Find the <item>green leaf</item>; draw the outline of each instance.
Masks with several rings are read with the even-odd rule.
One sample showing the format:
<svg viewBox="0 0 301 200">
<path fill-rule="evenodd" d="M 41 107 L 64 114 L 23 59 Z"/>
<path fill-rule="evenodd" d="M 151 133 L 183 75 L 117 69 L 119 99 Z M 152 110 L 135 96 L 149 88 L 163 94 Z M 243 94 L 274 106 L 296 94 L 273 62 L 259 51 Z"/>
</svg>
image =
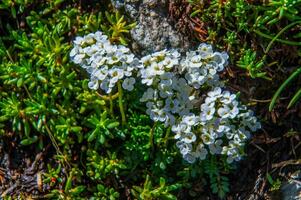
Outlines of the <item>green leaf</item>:
<svg viewBox="0 0 301 200">
<path fill-rule="evenodd" d="M 16 14 L 17 16 L 16 11 L 15 7 L 11 7 L 11 11 L 13 18 L 17 19 L 16 18 Z"/>
<path fill-rule="evenodd" d="M 30 127 L 28 121 L 25 121 L 24 124 L 24 132 L 26 137 L 29 137 L 30 133 Z"/>
<path fill-rule="evenodd" d="M 190 17 L 194 17 L 195 16 L 202 11 L 198 9 L 198 10 L 195 11 L 190 14 Z"/>
<path fill-rule="evenodd" d="M 105 140 L 104 134 L 103 136 L 102 133 L 99 137 L 99 142 L 102 144 L 104 144 Z"/>
<path fill-rule="evenodd" d="M 83 192 L 86 188 L 86 187 L 81 185 L 79 186 L 78 186 L 74 188 L 72 188 L 69 192 L 76 196 Z"/>
<path fill-rule="evenodd" d="M 36 136 L 31 137 L 33 138 L 29 138 L 21 140 L 20 144 L 25 146 L 30 145 L 34 143 L 38 140 L 38 137 Z"/>
<path fill-rule="evenodd" d="M 19 78 L 21 79 L 18 79 L 17 83 L 17 87 L 21 87 L 23 84 L 23 78 Z"/>
<path fill-rule="evenodd" d="M 90 135 L 87 140 L 89 141 L 87 142 L 90 142 L 94 140 L 96 136 L 99 131 L 99 130 L 97 127 Z"/>
<path fill-rule="evenodd" d="M 301 73 L 301 67 L 299 67 L 296 71 L 291 74 L 281 85 L 273 96 L 269 106 L 269 111 L 273 111 L 271 110 L 273 109 L 276 102 L 280 95 L 287 86 Z"/>
<path fill-rule="evenodd" d="M 289 108 L 290 108 L 300 99 L 301 95 L 301 87 L 295 94 L 289 103 L 290 104 L 286 107 Z"/>
<path fill-rule="evenodd" d="M 160 178 L 160 184 L 159 182 L 160 186 L 164 187 L 166 183 L 165 179 L 161 177 Z"/>
<path fill-rule="evenodd" d="M 272 185 L 273 185 L 274 181 L 269 173 L 266 174 L 266 175 L 268 182 Z"/>
<path fill-rule="evenodd" d="M 108 129 L 111 129 L 119 126 L 119 122 L 111 122 L 113 123 L 109 123 L 107 126 Z"/>
</svg>

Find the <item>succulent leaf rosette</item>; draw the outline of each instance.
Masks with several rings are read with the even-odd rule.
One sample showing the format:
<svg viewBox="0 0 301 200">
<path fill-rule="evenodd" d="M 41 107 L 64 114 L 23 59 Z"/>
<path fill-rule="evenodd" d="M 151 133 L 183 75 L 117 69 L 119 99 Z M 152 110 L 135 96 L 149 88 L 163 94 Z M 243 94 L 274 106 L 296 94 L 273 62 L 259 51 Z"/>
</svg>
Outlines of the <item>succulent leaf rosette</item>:
<svg viewBox="0 0 301 200">
<path fill-rule="evenodd" d="M 81 65 L 90 75 L 89 88 L 96 90 L 99 88 L 110 94 L 118 81 L 122 81 L 122 87 L 129 91 L 133 91 L 136 80 L 140 80 L 145 89 L 139 101 L 146 103 L 146 112 L 153 121 L 164 123 L 165 127 L 170 127 L 177 141 L 176 145 L 185 160 L 190 163 L 206 159 L 209 154 L 223 156 L 229 163 L 240 160 L 244 154 L 244 146 L 251 133 L 261 128 L 260 124 L 252 111 L 238 101 L 236 95 L 224 89 L 224 85 L 218 75 L 228 64 L 228 53 L 214 51 L 211 45 L 203 43 L 195 50 L 187 52 L 184 56 L 174 49 L 156 52 L 138 59 L 124 46 L 111 44 L 107 37 L 99 32 L 82 37 L 77 37 L 70 55 L 74 63 Z"/>
</svg>

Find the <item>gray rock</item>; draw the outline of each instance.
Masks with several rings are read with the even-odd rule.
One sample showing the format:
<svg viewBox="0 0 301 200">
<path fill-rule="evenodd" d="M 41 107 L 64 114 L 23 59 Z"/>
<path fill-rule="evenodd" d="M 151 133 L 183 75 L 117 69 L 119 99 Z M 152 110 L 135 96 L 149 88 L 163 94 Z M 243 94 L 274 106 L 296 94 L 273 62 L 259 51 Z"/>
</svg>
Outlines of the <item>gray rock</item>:
<svg viewBox="0 0 301 200">
<path fill-rule="evenodd" d="M 299 171 L 295 173 L 290 177 L 290 180 L 281 187 L 282 195 L 283 195 L 282 198 L 284 200 L 301 200 L 301 172 Z"/>
<path fill-rule="evenodd" d="M 125 1 L 117 0 L 111 0 L 115 2 L 114 5 L 119 5 L 123 6 L 125 10 L 133 19 L 137 21 L 137 25 L 131 32 L 131 36 L 133 40 L 132 47 L 135 53 L 143 55 L 156 51 L 159 51 L 164 49 L 175 48 L 180 49 L 181 52 L 187 50 L 190 45 L 188 38 L 184 36 L 177 32 L 173 26 L 169 23 L 168 16 L 168 0 L 123 0 Z"/>
</svg>

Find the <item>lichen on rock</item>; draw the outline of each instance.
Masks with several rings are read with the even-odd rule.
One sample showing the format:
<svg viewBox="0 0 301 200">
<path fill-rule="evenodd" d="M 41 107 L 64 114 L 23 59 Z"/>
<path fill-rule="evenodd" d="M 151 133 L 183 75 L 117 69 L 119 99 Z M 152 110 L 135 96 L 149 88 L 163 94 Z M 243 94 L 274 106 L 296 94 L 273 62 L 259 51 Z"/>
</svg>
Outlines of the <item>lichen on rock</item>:
<svg viewBox="0 0 301 200">
<path fill-rule="evenodd" d="M 132 47 L 135 53 L 143 55 L 153 52 L 171 48 L 177 48 L 181 50 L 187 50 L 190 45 L 188 37 L 187 37 L 176 31 L 169 21 L 168 16 L 168 0 L 128 0 L 120 1 L 122 0 L 113 1 L 114 6 L 119 9 L 123 7 L 129 16 L 130 16 L 137 21 L 137 25 L 131 32 L 131 36 L 133 40 Z"/>
</svg>

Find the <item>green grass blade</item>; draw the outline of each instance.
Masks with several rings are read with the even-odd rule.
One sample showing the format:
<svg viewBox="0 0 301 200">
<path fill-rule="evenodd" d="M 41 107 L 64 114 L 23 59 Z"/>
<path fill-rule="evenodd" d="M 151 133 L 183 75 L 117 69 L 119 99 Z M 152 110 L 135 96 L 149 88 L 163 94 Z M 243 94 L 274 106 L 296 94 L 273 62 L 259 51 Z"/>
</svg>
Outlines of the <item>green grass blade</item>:
<svg viewBox="0 0 301 200">
<path fill-rule="evenodd" d="M 276 102 L 282 91 L 289 85 L 291 81 L 295 79 L 301 72 L 301 67 L 299 68 L 286 79 L 278 89 L 274 95 L 270 103 L 269 107 L 269 111 L 273 111 L 271 110 L 273 109 Z"/>
<path fill-rule="evenodd" d="M 288 104 L 287 108 L 291 108 L 296 102 L 297 101 L 300 99 L 301 95 L 301 88 L 300 88 L 293 97 L 289 103 L 289 106 Z"/>
<path fill-rule="evenodd" d="M 301 21 L 298 21 L 294 22 L 288 25 L 281 30 L 270 42 L 267 47 L 265 51 L 265 54 L 267 54 L 275 41 L 276 41 L 277 38 L 287 30 L 296 25 L 301 23 Z"/>
<path fill-rule="evenodd" d="M 275 41 L 278 42 L 289 45 L 297 46 L 301 46 L 301 42 L 293 41 L 285 40 L 277 38 L 276 37 Z M 271 36 L 267 34 L 263 33 L 258 30 L 254 30 L 255 33 L 265 38 L 270 39 L 272 39 L 276 36 Z"/>
</svg>

